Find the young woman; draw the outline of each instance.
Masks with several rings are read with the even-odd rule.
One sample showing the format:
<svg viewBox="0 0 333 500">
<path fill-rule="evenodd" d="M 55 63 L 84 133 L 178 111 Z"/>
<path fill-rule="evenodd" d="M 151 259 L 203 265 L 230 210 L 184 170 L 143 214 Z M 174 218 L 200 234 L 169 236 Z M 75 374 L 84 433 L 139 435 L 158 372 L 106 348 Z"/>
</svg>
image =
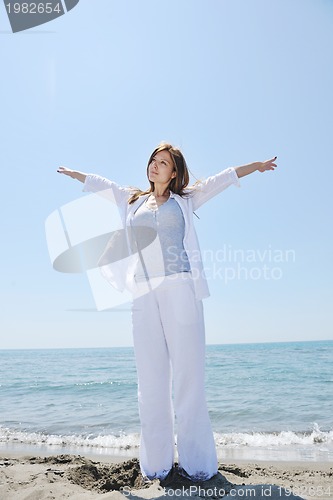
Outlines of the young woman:
<svg viewBox="0 0 333 500">
<path fill-rule="evenodd" d="M 109 190 L 118 207 L 128 234 L 128 253 L 135 257 L 124 273 L 116 271 L 111 281 L 120 291 L 127 287 L 133 291 L 133 304 L 132 315 L 134 346 L 138 377 L 138 394 L 141 425 L 140 464 L 143 477 L 164 479 L 173 467 L 174 455 L 174 413 L 176 417 L 179 470 L 183 475 L 194 480 L 207 480 L 217 473 L 217 460 L 215 446 L 205 398 L 204 379 L 205 351 L 205 336 L 202 301 L 209 293 L 200 256 L 199 246 L 193 222 L 193 214 L 200 206 L 232 184 L 239 185 L 239 178 L 257 171 L 274 170 L 276 158 L 227 169 L 188 188 L 189 174 L 184 157 L 179 149 L 167 143 L 161 143 L 153 152 L 148 162 L 147 175 L 150 186 L 146 191 L 120 187 L 115 183 L 99 176 L 59 167 L 58 172 L 67 175 L 84 183 L 84 190 L 95 192 Z M 172 403 L 172 379 L 174 396 Z"/>
</svg>

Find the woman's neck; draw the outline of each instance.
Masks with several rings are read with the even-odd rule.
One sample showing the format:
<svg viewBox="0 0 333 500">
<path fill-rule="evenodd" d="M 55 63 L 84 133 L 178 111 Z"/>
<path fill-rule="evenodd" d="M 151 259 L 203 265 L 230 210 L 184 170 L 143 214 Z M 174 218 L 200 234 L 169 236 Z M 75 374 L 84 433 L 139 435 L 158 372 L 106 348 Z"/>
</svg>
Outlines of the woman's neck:
<svg viewBox="0 0 333 500">
<path fill-rule="evenodd" d="M 170 190 L 169 190 L 168 186 L 157 186 L 155 185 L 152 193 L 155 197 L 156 198 L 168 198 L 170 194 Z"/>
</svg>

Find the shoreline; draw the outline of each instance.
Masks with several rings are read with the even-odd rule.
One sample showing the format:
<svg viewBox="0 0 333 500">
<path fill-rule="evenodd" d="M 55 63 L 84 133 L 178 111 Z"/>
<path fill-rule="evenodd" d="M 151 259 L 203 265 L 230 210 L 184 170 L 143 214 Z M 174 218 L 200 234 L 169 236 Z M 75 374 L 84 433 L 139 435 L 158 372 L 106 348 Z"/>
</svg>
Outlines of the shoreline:
<svg viewBox="0 0 333 500">
<path fill-rule="evenodd" d="M 19 448 L 15 450 L 13 447 L 3 448 L 0 445 L 0 460 L 9 459 L 24 459 L 28 457 L 38 457 L 47 459 L 49 458 L 61 456 L 83 457 L 88 460 L 112 464 L 121 463 L 130 460 L 139 458 L 139 452 L 126 454 L 108 453 L 102 454 L 90 452 L 76 451 L 66 449 L 60 450 L 42 450 L 32 446 L 25 449 Z M 243 464 L 250 464 L 257 463 L 264 467 L 265 466 L 273 465 L 282 469 L 295 466 L 302 468 L 311 468 L 314 470 L 326 470 L 333 469 L 333 461 L 317 460 L 274 460 L 262 459 L 254 457 L 250 459 L 226 457 L 218 458 L 218 464 L 232 464 L 236 463 Z M 177 456 L 174 460 L 177 461 Z"/>
<path fill-rule="evenodd" d="M 330 464 L 333 468 L 333 450 L 329 449 L 311 449 L 307 447 L 291 446 L 282 446 L 274 448 L 262 447 L 241 446 L 237 447 L 231 447 L 217 448 L 217 456 L 219 462 L 241 462 L 286 463 L 315 464 Z M 72 455 L 79 455 L 95 460 L 118 462 L 139 457 L 139 447 L 123 448 L 101 448 L 89 446 L 76 446 L 40 444 L 41 445 L 15 442 L 0 442 L 0 456 L 6 455 L 11 457 L 27 455 L 36 456 Z M 177 460 L 177 454 L 175 450 L 175 460 Z"/>
</svg>

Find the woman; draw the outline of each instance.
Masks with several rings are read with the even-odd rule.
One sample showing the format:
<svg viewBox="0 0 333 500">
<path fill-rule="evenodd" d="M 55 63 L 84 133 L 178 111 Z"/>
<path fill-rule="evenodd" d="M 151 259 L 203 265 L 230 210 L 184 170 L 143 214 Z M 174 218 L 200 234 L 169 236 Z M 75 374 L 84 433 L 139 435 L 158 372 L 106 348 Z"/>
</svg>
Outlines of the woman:
<svg viewBox="0 0 333 500">
<path fill-rule="evenodd" d="M 258 162 L 227 169 L 190 187 L 188 169 L 183 155 L 179 149 L 167 143 L 161 143 L 153 152 L 148 162 L 147 173 L 150 187 L 145 191 L 122 188 L 115 183 L 96 175 L 88 174 L 61 167 L 57 171 L 84 183 L 84 190 L 95 192 L 108 190 L 117 204 L 129 237 L 127 241 L 130 252 L 134 258 L 128 266 L 125 274 L 115 270 L 115 263 L 111 264 L 112 284 L 120 290 L 127 288 L 133 290 L 133 303 L 132 316 L 134 345 L 138 377 L 138 395 L 141 426 L 140 465 L 143 476 L 149 479 L 159 478 L 164 479 L 173 467 L 174 455 L 174 412 L 176 416 L 179 472 L 193 480 L 207 480 L 217 473 L 217 460 L 215 446 L 205 398 L 204 379 L 205 351 L 205 338 L 202 299 L 209 295 L 193 221 L 193 213 L 204 203 L 232 184 L 239 185 L 239 178 L 257 171 L 274 170 L 276 157 L 264 162 Z M 172 403 L 172 380 L 173 378 L 174 403 Z"/>
</svg>

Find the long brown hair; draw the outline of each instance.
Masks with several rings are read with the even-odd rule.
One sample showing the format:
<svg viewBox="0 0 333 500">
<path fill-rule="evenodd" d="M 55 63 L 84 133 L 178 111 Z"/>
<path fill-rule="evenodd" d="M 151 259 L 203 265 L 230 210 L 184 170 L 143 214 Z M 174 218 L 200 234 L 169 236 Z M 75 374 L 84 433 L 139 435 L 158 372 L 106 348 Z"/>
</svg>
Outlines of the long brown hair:
<svg viewBox="0 0 333 500">
<path fill-rule="evenodd" d="M 168 143 L 162 142 L 157 147 L 153 152 L 150 157 L 148 161 L 147 170 L 147 177 L 148 173 L 149 166 L 153 159 L 156 154 L 161 151 L 167 151 L 170 153 L 173 163 L 175 173 L 176 171 L 176 176 L 171 180 L 168 187 L 172 192 L 181 196 L 186 195 L 185 190 L 188 185 L 189 181 L 189 173 L 187 165 L 184 157 L 181 151 L 176 147 Z M 137 200 L 140 196 L 152 193 L 154 190 L 154 182 L 149 180 L 150 186 L 146 191 L 136 190 L 127 203 L 131 204 Z"/>
</svg>

